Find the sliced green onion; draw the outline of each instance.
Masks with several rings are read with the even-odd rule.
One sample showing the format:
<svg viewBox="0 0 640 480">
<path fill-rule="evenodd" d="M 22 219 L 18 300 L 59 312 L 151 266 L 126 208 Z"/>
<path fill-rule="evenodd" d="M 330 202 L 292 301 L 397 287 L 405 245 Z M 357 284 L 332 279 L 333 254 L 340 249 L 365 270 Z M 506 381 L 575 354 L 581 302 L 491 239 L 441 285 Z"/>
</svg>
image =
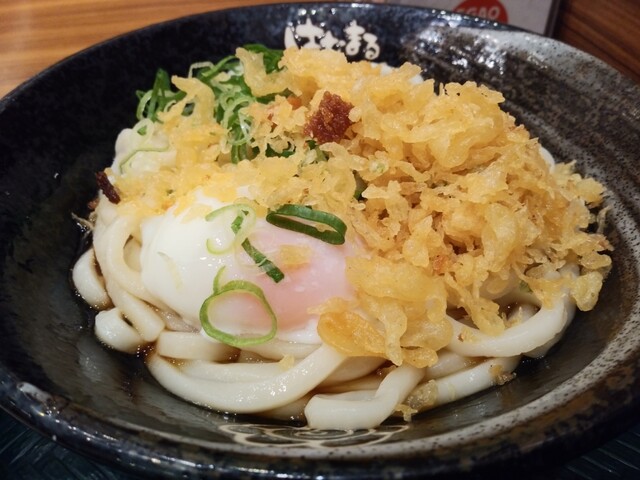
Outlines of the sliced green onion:
<svg viewBox="0 0 640 480">
<path fill-rule="evenodd" d="M 267 222 L 278 227 L 305 234 L 323 241 L 330 244 L 339 245 L 345 243 L 346 224 L 338 217 L 330 213 L 312 209 L 310 206 L 289 204 L 282 206 L 276 210 L 270 210 L 266 217 Z M 294 218 L 298 218 L 310 221 L 327 226 L 334 230 L 322 230 L 311 224 L 294 220 Z"/>
<path fill-rule="evenodd" d="M 243 48 L 254 53 L 261 53 L 263 56 L 263 63 L 265 68 L 265 72 L 268 74 L 273 72 L 282 70 L 278 65 L 283 56 L 283 50 L 279 49 L 271 49 L 263 45 L 259 44 L 245 44 Z"/>
<path fill-rule="evenodd" d="M 136 118 L 139 120 L 145 118 L 145 110 L 151 99 L 154 90 L 149 90 L 145 92 L 140 92 L 139 102 L 136 111 Z"/>
<path fill-rule="evenodd" d="M 317 142 L 311 139 L 306 141 L 306 143 L 310 151 L 315 153 L 315 157 L 314 161 L 315 163 L 320 162 L 324 162 L 328 160 L 327 154 L 321 150 Z"/>
<path fill-rule="evenodd" d="M 241 212 L 243 213 L 238 214 L 234 220 L 231 224 L 231 230 L 235 233 L 237 234 L 241 229 L 247 214 L 246 212 Z"/>
<path fill-rule="evenodd" d="M 249 239 L 245 237 L 241 245 L 245 251 L 256 264 L 260 268 L 273 280 L 277 283 L 284 278 L 284 273 L 261 252 L 250 243 Z M 245 223 L 245 217 L 240 213 L 232 223 L 231 226 L 232 231 L 237 234 L 242 228 Z M 251 220 L 251 226 L 254 222 L 253 218 Z"/>
<path fill-rule="evenodd" d="M 218 228 L 219 235 L 215 239 L 211 238 L 207 239 L 206 244 L 207 250 L 213 254 L 220 254 L 226 252 L 238 243 L 242 243 L 246 238 L 249 231 L 255 223 L 256 214 L 253 208 L 248 205 L 242 204 L 231 204 L 215 210 L 209 213 L 205 218 L 206 222 L 211 222 L 215 221 L 221 224 L 230 226 L 229 232 L 222 228 Z M 227 232 L 230 234 L 225 238 L 221 238 L 222 232 Z"/>
<path fill-rule="evenodd" d="M 211 212 L 205 217 L 206 222 L 218 221 L 223 224 L 228 224 L 233 235 L 226 238 L 221 238 L 221 233 L 226 231 L 222 228 L 218 228 L 219 233 L 217 238 L 207 238 L 206 245 L 208 251 L 213 254 L 219 254 L 227 252 L 235 245 L 239 242 L 245 251 L 254 262 L 260 268 L 273 280 L 277 283 L 284 278 L 284 273 L 271 261 L 261 252 L 253 246 L 247 238 L 249 231 L 255 223 L 255 211 L 249 205 L 241 204 L 232 204 L 218 209 Z"/>
<path fill-rule="evenodd" d="M 221 277 L 226 267 L 222 266 L 218 271 L 213 280 L 212 288 L 212 292 L 215 293 L 219 291 L 221 287 Z"/>
<path fill-rule="evenodd" d="M 214 63 L 210 61 L 204 61 L 200 62 L 197 62 L 190 65 L 188 72 L 188 78 L 199 78 L 195 73 L 197 71 L 209 71 L 215 67 Z"/>
<path fill-rule="evenodd" d="M 134 150 L 121 161 L 119 165 L 119 172 L 122 174 L 131 162 L 133 157 L 139 153 L 148 152 L 153 152 L 160 153 L 167 152 L 169 149 L 168 145 L 164 147 L 148 147 L 136 149 Z"/>
<path fill-rule="evenodd" d="M 255 345 L 264 343 L 274 338 L 277 331 L 277 318 L 266 298 L 261 288 L 251 282 L 243 280 L 233 280 L 221 286 L 219 277 L 224 268 L 221 268 L 214 280 L 214 291 L 203 303 L 200 308 L 199 317 L 203 330 L 211 337 L 221 342 L 231 346 L 240 348 L 251 345 Z M 258 336 L 244 336 L 234 335 L 223 331 L 213 326 L 209 317 L 209 309 L 212 303 L 221 296 L 232 293 L 247 293 L 257 298 L 265 309 L 271 321 L 271 328 L 266 334 Z"/>
<path fill-rule="evenodd" d="M 259 97 L 254 96 L 244 78 L 241 62 L 235 55 L 230 55 L 215 63 L 207 61 L 191 64 L 188 73 L 189 78 L 197 78 L 212 90 L 217 101 L 213 113 L 214 118 L 228 131 L 228 138 L 232 163 L 237 163 L 242 160 L 254 158 L 258 152 L 257 148 L 251 146 L 252 139 L 251 132 L 252 119 L 244 113 L 245 107 L 254 102 L 268 103 L 275 98 L 275 94 Z M 185 98 L 186 92 L 173 90 L 169 74 L 164 69 L 158 69 L 151 90 L 136 92 L 139 101 L 136 112 L 138 119 L 146 118 L 159 123 L 158 114 L 168 109 L 177 102 Z M 262 54 L 265 70 L 268 74 L 282 69 L 278 66 L 284 51 L 269 48 L 256 44 L 249 44 L 244 47 L 251 52 Z M 182 115 L 188 116 L 192 113 L 193 103 L 185 105 Z M 282 95 L 291 94 L 285 90 Z M 226 75 L 219 76 L 222 72 Z"/>
<path fill-rule="evenodd" d="M 358 173 L 354 173 L 355 183 L 356 181 L 356 187 L 354 193 L 354 198 L 359 201 L 363 200 L 362 194 L 367 187 L 368 186 L 367 184 Z"/>
<path fill-rule="evenodd" d="M 247 121 L 249 117 L 240 113 L 240 109 L 249 105 L 254 101 L 253 97 L 246 95 L 241 95 L 229 99 L 229 102 L 225 104 L 225 109 L 220 123 L 227 128 L 231 128 L 234 122 L 239 122 L 238 126 L 243 134 L 248 133 L 248 129 L 242 125 L 242 121 Z"/>
<path fill-rule="evenodd" d="M 118 168 L 121 175 L 128 168 L 132 160 L 138 153 L 151 152 L 161 153 L 169 150 L 169 144 L 158 146 L 149 145 L 153 139 L 155 128 L 154 124 L 149 118 L 143 118 L 133 127 L 135 132 L 141 137 L 139 147 L 129 152 L 119 163 Z"/>
<path fill-rule="evenodd" d="M 249 160 L 253 158 L 258 154 L 258 150 L 249 146 L 250 145 L 246 144 L 233 145 L 231 146 L 230 155 L 232 164 L 236 164 L 242 160 Z"/>
<path fill-rule="evenodd" d="M 139 101 L 136 113 L 138 119 L 148 118 L 155 122 L 159 121 L 157 114 L 162 111 L 166 110 L 167 106 L 180 100 L 186 96 L 186 92 L 180 91 L 174 92 L 171 88 L 171 81 L 168 73 L 162 69 L 157 70 L 152 89 L 146 92 L 137 92 Z"/>
<path fill-rule="evenodd" d="M 197 72 L 196 77 L 204 83 L 209 84 L 210 80 L 214 78 L 217 74 L 221 72 L 223 68 L 229 64 L 233 65 L 238 63 L 238 60 L 235 56 L 231 55 L 221 59 L 218 63 L 214 64 L 207 68 L 203 68 Z M 193 73 L 197 68 L 190 69 Z"/>
<path fill-rule="evenodd" d="M 529 285 L 523 280 L 521 280 L 519 284 L 519 287 L 520 291 L 528 293 L 533 293 L 533 291 Z"/>
<path fill-rule="evenodd" d="M 261 252 L 252 245 L 248 239 L 244 239 L 242 246 L 245 251 L 256 264 L 260 268 L 276 283 L 280 282 L 285 276 L 283 272 Z"/>
</svg>

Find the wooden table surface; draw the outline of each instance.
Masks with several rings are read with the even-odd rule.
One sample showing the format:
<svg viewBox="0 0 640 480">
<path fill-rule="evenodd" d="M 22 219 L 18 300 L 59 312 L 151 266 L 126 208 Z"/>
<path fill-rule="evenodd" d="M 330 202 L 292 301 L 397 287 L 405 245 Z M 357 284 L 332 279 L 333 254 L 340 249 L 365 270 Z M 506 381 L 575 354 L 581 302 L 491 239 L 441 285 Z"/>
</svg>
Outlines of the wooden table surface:
<svg viewBox="0 0 640 480">
<path fill-rule="evenodd" d="M 0 97 L 43 69 L 68 56 L 89 46 L 117 35 L 151 24 L 181 16 L 213 10 L 255 4 L 273 3 L 273 0 L 115 0 L 0 0 Z M 640 5 L 639 0 L 564 0 L 561 5 L 555 37 L 601 58 L 631 78 L 640 83 Z"/>
</svg>

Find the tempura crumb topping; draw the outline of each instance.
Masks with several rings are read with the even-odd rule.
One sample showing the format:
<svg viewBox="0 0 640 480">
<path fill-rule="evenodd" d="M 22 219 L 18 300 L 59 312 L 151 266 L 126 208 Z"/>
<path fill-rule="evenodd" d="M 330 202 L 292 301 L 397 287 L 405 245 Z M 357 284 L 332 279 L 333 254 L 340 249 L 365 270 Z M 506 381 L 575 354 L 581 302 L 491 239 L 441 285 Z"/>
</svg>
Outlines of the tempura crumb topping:
<svg viewBox="0 0 640 480">
<path fill-rule="evenodd" d="M 143 215 L 159 214 L 172 207 L 185 208 L 194 202 L 196 188 L 223 201 L 235 200 L 239 189 L 247 189 L 247 199 L 259 214 L 288 203 L 308 205 L 335 214 L 347 224 L 347 239 L 360 247 L 363 254 L 348 259 L 348 277 L 358 293 L 358 305 L 335 301 L 322 307 L 318 329 L 322 339 L 348 355 L 381 356 L 399 365 L 405 362 L 420 367 L 435 364 L 438 350 L 448 345 L 453 331 L 446 319 L 448 309 L 462 309 L 470 321 L 484 333 L 497 335 L 507 328 L 506 319 L 495 298 L 512 284 L 524 283 L 545 306 L 553 303 L 562 287 L 568 287 L 580 310 L 593 309 L 611 261 L 606 252 L 612 248 L 597 224 L 597 211 L 603 206 L 604 187 L 595 180 L 582 177 L 571 162 L 552 165 L 544 158 L 539 141 L 502 109 L 503 94 L 474 83 L 448 84 L 436 89 L 433 80 L 415 82 L 421 68 L 407 63 L 393 70 L 366 62 L 349 63 L 340 52 L 286 49 L 277 70 L 266 73 L 262 54 L 238 49 L 247 84 L 256 97 L 272 96 L 269 101 L 249 103 L 241 112 L 251 119 L 249 151 L 256 152 L 253 158 L 235 163 L 230 160 L 233 146 L 227 131 L 211 113 L 218 98 L 197 79 L 174 77 L 172 82 L 187 95 L 160 114 L 156 135 L 165 139 L 172 156 L 152 170 L 110 171 L 121 200 L 117 208 Z M 315 142 L 308 126 L 328 93 L 348 106 L 343 132 L 326 142 Z M 580 274 L 575 280 L 549 275 L 569 263 L 580 265 Z M 291 262 L 303 261 L 288 252 Z"/>
</svg>

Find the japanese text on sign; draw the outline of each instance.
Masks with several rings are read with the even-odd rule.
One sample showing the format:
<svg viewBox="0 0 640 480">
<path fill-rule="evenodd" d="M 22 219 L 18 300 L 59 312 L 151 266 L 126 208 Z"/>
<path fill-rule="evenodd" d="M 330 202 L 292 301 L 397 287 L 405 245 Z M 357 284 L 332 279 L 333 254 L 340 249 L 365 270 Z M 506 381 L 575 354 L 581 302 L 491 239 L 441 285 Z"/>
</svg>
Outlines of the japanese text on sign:
<svg viewBox="0 0 640 480">
<path fill-rule="evenodd" d="M 336 38 L 330 30 L 326 30 L 314 24 L 307 18 L 305 22 L 297 25 L 289 25 L 285 31 L 284 41 L 285 47 L 293 47 L 319 49 L 330 49 L 342 51 L 348 57 L 355 57 L 361 55 L 368 60 L 374 60 L 380 55 L 380 47 L 377 42 L 377 36 L 367 31 L 354 20 L 349 23 L 343 30 L 344 38 Z"/>
</svg>

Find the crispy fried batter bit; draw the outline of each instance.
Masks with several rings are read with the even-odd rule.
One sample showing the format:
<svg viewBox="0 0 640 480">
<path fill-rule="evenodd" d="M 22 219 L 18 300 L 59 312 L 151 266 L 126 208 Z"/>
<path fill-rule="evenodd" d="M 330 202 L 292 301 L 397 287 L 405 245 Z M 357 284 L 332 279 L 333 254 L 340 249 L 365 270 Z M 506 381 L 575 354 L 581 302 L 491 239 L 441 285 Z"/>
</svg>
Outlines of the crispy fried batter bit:
<svg viewBox="0 0 640 480">
<path fill-rule="evenodd" d="M 108 178 L 107 174 L 103 171 L 96 172 L 96 180 L 98 188 L 103 191 L 103 192 L 109 201 L 114 204 L 118 204 L 120 201 L 120 197 L 115 187 L 111 183 Z"/>
<path fill-rule="evenodd" d="M 286 98 L 287 101 L 292 107 L 295 110 L 301 107 L 302 106 L 302 102 L 300 98 L 292 95 L 291 95 Z"/>
<path fill-rule="evenodd" d="M 354 106 L 344 100 L 338 95 L 328 92 L 325 92 L 317 110 L 309 119 L 304 128 L 305 135 L 311 136 L 319 143 L 336 142 L 343 138 L 346 131 L 352 123 L 349 117 L 349 113 Z"/>
</svg>

